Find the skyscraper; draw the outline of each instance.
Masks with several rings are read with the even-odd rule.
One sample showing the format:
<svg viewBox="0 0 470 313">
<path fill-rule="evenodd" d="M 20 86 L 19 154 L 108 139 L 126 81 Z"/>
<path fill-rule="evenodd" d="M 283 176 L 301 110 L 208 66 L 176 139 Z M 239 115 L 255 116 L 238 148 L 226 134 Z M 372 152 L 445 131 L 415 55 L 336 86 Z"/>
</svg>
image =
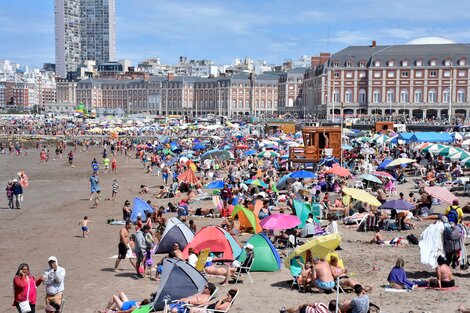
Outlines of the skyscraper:
<svg viewBox="0 0 470 313">
<path fill-rule="evenodd" d="M 98 64 L 116 59 L 115 58 L 115 0 L 55 0 L 55 21 L 56 43 L 56 74 L 60 77 L 65 77 L 68 71 L 75 71 L 80 64 L 87 60 L 94 60 Z"/>
</svg>

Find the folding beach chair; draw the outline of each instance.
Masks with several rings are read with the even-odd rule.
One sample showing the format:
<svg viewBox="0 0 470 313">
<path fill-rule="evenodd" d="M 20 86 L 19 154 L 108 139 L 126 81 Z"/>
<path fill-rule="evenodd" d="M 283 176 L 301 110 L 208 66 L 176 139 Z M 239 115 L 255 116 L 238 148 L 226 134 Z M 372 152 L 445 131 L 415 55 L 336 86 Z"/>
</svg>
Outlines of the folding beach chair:
<svg viewBox="0 0 470 313">
<path fill-rule="evenodd" d="M 195 265 L 196 270 L 197 270 L 202 273 L 204 273 L 204 268 L 210 253 L 210 249 L 208 248 L 201 250 L 199 254 L 198 259 Z"/>
<path fill-rule="evenodd" d="M 238 283 L 239 279 L 242 274 L 247 274 L 247 275 L 249 278 L 252 285 L 254 283 L 253 279 L 251 275 L 251 268 L 255 258 L 253 254 L 251 260 L 246 266 L 241 266 L 237 268 L 236 273 L 236 278 L 235 283 Z"/>
<path fill-rule="evenodd" d="M 222 311 L 213 309 L 206 309 L 206 312 L 211 313 L 225 313 L 229 312 L 229 311 L 233 305 L 233 304 L 239 293 L 239 291 L 237 291 L 236 295 L 233 297 L 231 301 L 226 310 Z"/>
</svg>

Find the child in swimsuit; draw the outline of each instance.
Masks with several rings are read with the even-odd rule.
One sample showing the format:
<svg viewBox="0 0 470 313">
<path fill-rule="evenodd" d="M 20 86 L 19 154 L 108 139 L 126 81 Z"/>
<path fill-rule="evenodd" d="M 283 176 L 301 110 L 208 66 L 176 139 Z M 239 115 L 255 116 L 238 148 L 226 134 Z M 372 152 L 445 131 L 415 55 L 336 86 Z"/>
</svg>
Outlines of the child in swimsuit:
<svg viewBox="0 0 470 313">
<path fill-rule="evenodd" d="M 89 233 L 89 228 L 88 230 L 87 224 L 91 222 L 92 221 L 88 220 L 88 216 L 84 216 L 83 220 L 80 221 L 79 224 L 80 225 L 82 230 L 82 234 L 83 238 L 87 238 L 87 234 Z"/>
</svg>

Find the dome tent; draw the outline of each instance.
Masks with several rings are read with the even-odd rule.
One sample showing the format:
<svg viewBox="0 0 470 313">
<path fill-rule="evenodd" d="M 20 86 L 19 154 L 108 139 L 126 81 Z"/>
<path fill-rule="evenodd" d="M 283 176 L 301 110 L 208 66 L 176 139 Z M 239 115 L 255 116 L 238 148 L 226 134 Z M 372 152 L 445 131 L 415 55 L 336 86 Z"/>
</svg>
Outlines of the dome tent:
<svg viewBox="0 0 470 313">
<path fill-rule="evenodd" d="M 219 227 L 215 226 L 206 226 L 196 233 L 196 234 L 192 240 L 185 248 L 183 251 L 183 255 L 186 259 L 188 256 L 188 252 L 189 248 L 193 248 L 197 254 L 202 250 L 208 248 L 210 249 L 211 253 L 218 254 L 222 254 L 222 258 L 227 259 L 234 259 L 239 256 L 242 250 L 240 246 L 233 236 L 223 229 Z"/>
<path fill-rule="evenodd" d="M 184 249 L 189 242 L 193 239 L 194 235 L 187 225 L 175 217 L 171 217 L 168 221 L 162 236 L 155 253 L 167 253 L 172 250 L 173 243 L 178 243 L 181 249 Z"/>
<path fill-rule="evenodd" d="M 265 272 L 274 272 L 280 270 L 281 264 L 281 260 L 279 255 L 276 249 L 268 238 L 263 234 L 255 234 L 246 242 L 254 246 L 253 252 L 255 257 L 250 271 Z M 242 262 L 246 259 L 246 252 L 243 250 L 238 261 Z"/>
</svg>

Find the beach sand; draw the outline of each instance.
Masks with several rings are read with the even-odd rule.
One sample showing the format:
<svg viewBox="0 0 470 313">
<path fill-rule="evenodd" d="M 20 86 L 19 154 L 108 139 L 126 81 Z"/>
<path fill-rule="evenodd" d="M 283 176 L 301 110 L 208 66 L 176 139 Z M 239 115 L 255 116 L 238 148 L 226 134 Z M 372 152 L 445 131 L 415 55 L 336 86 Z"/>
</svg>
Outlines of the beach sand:
<svg viewBox="0 0 470 313">
<path fill-rule="evenodd" d="M 125 160 L 123 156 L 118 155 L 118 174 L 99 173 L 103 197 L 98 209 L 90 209 L 88 179 L 91 173 L 90 161 L 95 157 L 100 160 L 101 148 L 94 148 L 87 152 L 76 153 L 75 167 L 69 167 L 65 156 L 60 160 L 51 160 L 45 165 L 39 164 L 39 151 L 31 148 L 29 156 L 22 158 L 0 154 L 0 180 L 3 186 L 22 169 L 29 176 L 30 186 L 25 192 L 21 210 L 8 210 L 6 196 L 2 196 L 0 204 L 0 237 L 2 241 L 0 248 L 1 261 L 0 312 L 17 312 L 11 305 L 13 301 L 11 282 L 18 265 L 23 262 L 29 263 L 32 274 L 38 277 L 47 267 L 48 256 L 55 255 L 67 272 L 65 287 L 66 304 L 64 312 L 95 312 L 103 308 L 112 294 L 123 291 L 132 299 L 142 299 L 158 289 L 158 282 L 133 279 L 134 270 L 126 259 L 121 264 L 122 273 L 113 273 L 114 260 L 108 258 L 117 254 L 118 233 L 121 227 L 106 224 L 108 218 L 120 219 L 123 202 L 138 195 L 140 185 L 160 186 L 160 177 L 146 174 L 140 163 L 134 158 Z M 459 289 L 450 293 L 431 290 L 420 290 L 404 293 L 387 293 L 381 286 L 385 285 L 388 272 L 394 265 L 397 257 L 403 257 L 406 263 L 405 268 L 410 279 L 427 279 L 435 274 L 430 268 L 421 264 L 418 246 L 396 247 L 387 247 L 366 243 L 373 237 L 373 233 L 361 233 L 340 225 L 343 240 L 340 253 L 350 273 L 355 273 L 357 281 L 375 288 L 369 293 L 370 301 L 381 307 L 382 312 L 435 312 L 454 311 L 459 303 L 466 299 L 470 273 L 459 270 L 454 271 Z M 229 288 L 237 287 L 241 292 L 230 312 L 278 312 L 281 306 L 289 307 L 318 301 L 326 303 L 335 298 L 334 294 L 301 293 L 289 290 L 291 278 L 287 268 L 275 273 L 253 273 L 255 283 L 251 285 L 248 279 L 242 284 L 219 287 L 218 297 L 223 296 Z M 404 232 L 382 232 L 386 239 L 411 233 L 418 237 L 429 222 L 418 222 L 418 229 Z M 82 233 L 78 223 L 86 214 L 93 223 L 89 223 L 90 233 L 87 239 L 81 238 Z M 111 186 L 113 178 L 117 178 L 120 188 L 116 201 L 103 201 L 111 196 Z M 198 228 L 210 224 L 220 224 L 221 219 L 197 218 L 195 222 Z M 38 290 L 37 311 L 43 312 L 45 289 L 41 285 Z M 144 200 L 151 199 L 154 205 L 165 204 L 169 200 L 158 200 L 148 195 L 143 195 Z M 409 183 L 398 188 L 407 195 L 413 184 Z M 351 299 L 355 294 L 340 294 L 340 299 Z M 249 236 L 236 237 L 243 244 Z M 208 201 L 197 206 L 210 206 Z M 216 283 L 221 281 L 216 278 L 209 278 Z M 162 255 L 155 258 L 157 262 Z"/>
</svg>

